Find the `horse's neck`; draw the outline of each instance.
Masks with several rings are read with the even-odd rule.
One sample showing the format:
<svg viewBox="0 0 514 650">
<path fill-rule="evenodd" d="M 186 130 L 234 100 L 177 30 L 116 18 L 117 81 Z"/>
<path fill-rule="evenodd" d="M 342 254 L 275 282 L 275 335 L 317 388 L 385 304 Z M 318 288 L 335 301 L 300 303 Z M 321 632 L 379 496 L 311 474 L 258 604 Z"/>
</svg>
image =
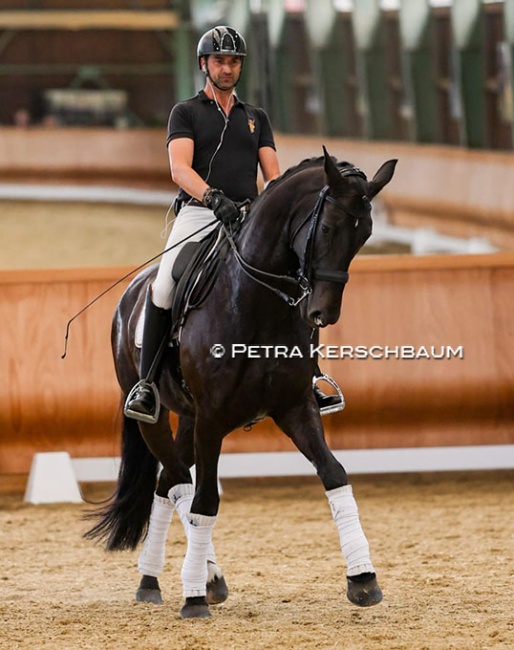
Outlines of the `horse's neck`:
<svg viewBox="0 0 514 650">
<path fill-rule="evenodd" d="M 313 201 L 318 189 L 319 181 L 313 184 L 311 173 L 310 182 L 307 187 L 305 174 L 298 173 L 290 178 L 284 180 L 280 186 L 270 188 L 264 196 L 255 211 L 251 216 L 240 240 L 240 250 L 245 260 L 252 264 L 257 264 L 261 269 L 273 272 L 287 272 L 287 267 L 292 255 L 290 244 L 290 238 L 294 230 L 294 224 L 297 219 L 308 214 L 309 206 Z"/>
</svg>

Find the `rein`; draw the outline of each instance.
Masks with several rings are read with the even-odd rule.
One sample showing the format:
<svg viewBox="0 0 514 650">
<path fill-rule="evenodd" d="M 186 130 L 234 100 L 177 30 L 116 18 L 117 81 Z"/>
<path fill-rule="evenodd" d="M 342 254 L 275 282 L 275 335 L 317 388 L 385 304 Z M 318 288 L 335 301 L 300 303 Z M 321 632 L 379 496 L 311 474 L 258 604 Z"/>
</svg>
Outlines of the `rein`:
<svg viewBox="0 0 514 650">
<path fill-rule="evenodd" d="M 302 278 L 293 278 L 289 276 L 270 273 L 254 267 L 245 261 L 241 255 L 231 234 L 225 229 L 225 234 L 234 253 L 236 260 L 243 271 L 246 275 L 259 284 L 270 290 L 289 305 L 295 307 L 313 290 L 309 283 L 305 285 Z M 293 284 L 301 289 L 301 295 L 296 298 L 265 282 L 254 275 L 256 272 L 262 275 L 275 280 L 282 281 Z"/>
<path fill-rule="evenodd" d="M 291 249 L 295 238 L 308 222 L 309 228 L 300 267 L 295 278 L 289 276 L 270 273 L 254 267 L 243 259 L 231 234 L 225 228 L 225 234 L 234 253 L 237 262 L 245 274 L 259 284 L 270 290 L 289 305 L 295 307 L 299 305 L 312 291 L 312 280 L 326 281 L 345 285 L 349 280 L 349 273 L 345 271 L 332 271 L 313 268 L 313 242 L 319 219 L 325 202 L 329 202 L 344 211 L 334 198 L 329 195 L 329 186 L 325 185 L 319 193 L 314 207 L 302 221 L 294 232 L 290 242 Z M 296 298 L 257 277 L 255 273 L 267 278 L 295 285 L 300 291 L 300 295 Z M 359 175 L 366 178 L 363 172 L 354 166 L 340 172 L 341 176 L 354 175 Z"/>
</svg>

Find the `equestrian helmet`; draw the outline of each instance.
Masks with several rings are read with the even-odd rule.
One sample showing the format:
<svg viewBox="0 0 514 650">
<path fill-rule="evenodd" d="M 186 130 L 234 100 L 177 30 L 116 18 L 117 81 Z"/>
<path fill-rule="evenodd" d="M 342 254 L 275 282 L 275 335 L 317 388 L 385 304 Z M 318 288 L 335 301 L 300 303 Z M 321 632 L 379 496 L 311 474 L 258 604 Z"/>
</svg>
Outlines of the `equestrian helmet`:
<svg viewBox="0 0 514 650">
<path fill-rule="evenodd" d="M 201 68 L 201 58 L 213 54 L 235 55 L 241 57 L 246 57 L 246 43 L 244 38 L 233 28 L 226 26 L 217 26 L 204 33 L 198 42 L 197 51 L 198 62 Z"/>
</svg>

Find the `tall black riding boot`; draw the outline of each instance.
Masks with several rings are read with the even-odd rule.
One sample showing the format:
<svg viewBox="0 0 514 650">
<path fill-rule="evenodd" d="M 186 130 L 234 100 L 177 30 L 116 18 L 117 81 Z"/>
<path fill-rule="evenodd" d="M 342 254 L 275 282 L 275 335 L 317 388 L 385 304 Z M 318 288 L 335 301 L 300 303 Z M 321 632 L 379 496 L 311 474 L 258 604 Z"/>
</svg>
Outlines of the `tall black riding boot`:
<svg viewBox="0 0 514 650">
<path fill-rule="evenodd" d="M 125 415 L 134 419 L 154 424 L 158 419 L 160 408 L 160 402 L 158 390 L 155 381 L 159 375 L 162 358 L 171 327 L 171 311 L 156 306 L 152 301 L 151 287 L 148 287 L 146 299 L 140 369 L 141 379 L 131 390 L 126 400 L 124 410 Z"/>
</svg>

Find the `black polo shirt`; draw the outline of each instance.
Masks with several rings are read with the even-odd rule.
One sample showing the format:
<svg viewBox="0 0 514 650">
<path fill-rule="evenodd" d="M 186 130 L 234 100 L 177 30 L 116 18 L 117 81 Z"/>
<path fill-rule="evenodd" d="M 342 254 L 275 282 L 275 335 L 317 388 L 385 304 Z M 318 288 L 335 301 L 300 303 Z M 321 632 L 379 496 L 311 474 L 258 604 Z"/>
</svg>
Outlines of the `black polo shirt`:
<svg viewBox="0 0 514 650">
<path fill-rule="evenodd" d="M 221 190 L 233 201 L 253 200 L 257 195 L 257 177 L 259 148 L 264 147 L 276 148 L 269 119 L 265 111 L 237 99 L 230 114 L 226 128 L 224 116 L 214 101 L 209 99 L 202 89 L 195 97 L 176 104 L 169 115 L 167 145 L 171 140 L 179 138 L 191 138 L 194 142 L 194 153 L 192 167 L 210 186 Z M 181 188 L 178 197 L 186 200 L 190 198 Z"/>
</svg>

